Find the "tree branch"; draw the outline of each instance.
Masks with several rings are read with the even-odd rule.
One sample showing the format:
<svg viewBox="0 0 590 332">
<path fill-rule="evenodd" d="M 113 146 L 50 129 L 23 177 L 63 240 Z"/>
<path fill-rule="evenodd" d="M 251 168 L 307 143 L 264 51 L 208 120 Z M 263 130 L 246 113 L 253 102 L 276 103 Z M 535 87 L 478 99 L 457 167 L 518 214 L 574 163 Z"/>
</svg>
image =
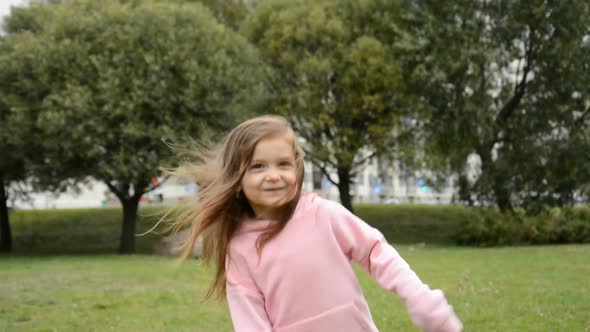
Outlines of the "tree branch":
<svg viewBox="0 0 590 332">
<path fill-rule="evenodd" d="M 522 59 L 521 57 L 518 61 L 517 68 L 517 69 L 516 77 L 518 77 L 520 73 L 520 70 Z M 514 89 L 513 94 L 517 94 L 519 85 L 519 83 L 518 83 L 514 85 Z M 524 76 L 523 77 L 527 75 L 523 73 Z"/>
<path fill-rule="evenodd" d="M 527 86 L 527 77 L 531 70 L 534 59 L 535 53 L 534 47 L 533 38 L 534 29 L 531 29 L 527 45 L 525 49 L 525 55 L 526 63 L 522 73 L 522 77 L 519 82 L 515 87 L 515 91 L 511 99 L 504 105 L 495 121 L 495 126 L 499 128 L 502 123 L 506 123 L 512 115 L 520 103 L 525 94 Z M 496 131 L 495 136 L 498 135 Z"/>
<path fill-rule="evenodd" d="M 351 166 L 351 169 L 354 169 L 361 166 L 366 162 L 371 159 L 375 157 L 378 153 L 377 151 L 373 151 L 370 155 L 365 157 L 358 161 L 353 163 Z"/>
<path fill-rule="evenodd" d="M 330 175 L 325 165 L 323 165 L 312 159 L 312 163 L 317 166 L 331 183 L 337 186 L 339 185 L 339 182 L 336 182 Z"/>
<path fill-rule="evenodd" d="M 574 125 L 571 132 L 579 130 L 580 128 L 584 128 L 585 121 L 590 119 L 590 106 L 588 106 L 583 112 L 583 113 L 579 118 L 575 120 Z"/>
<path fill-rule="evenodd" d="M 305 154 L 309 156 L 313 164 L 317 162 L 317 160 L 320 160 L 332 167 L 337 168 L 337 164 L 329 160 L 324 160 L 321 158 L 320 158 L 309 150 L 305 148 L 303 148 Z"/>
<path fill-rule="evenodd" d="M 159 184 L 153 185 L 151 185 L 151 182 L 149 186 L 148 185 L 148 190 L 144 192 L 146 193 L 150 192 L 158 188 L 168 180 L 171 176 L 172 175 L 166 174 L 162 180 L 157 183 Z"/>
<path fill-rule="evenodd" d="M 113 184 L 112 184 L 110 180 L 106 180 L 108 181 L 104 181 L 107 186 L 111 192 L 113 192 L 119 199 L 119 200 L 123 201 L 125 197 L 124 196 L 122 192 Z"/>
</svg>

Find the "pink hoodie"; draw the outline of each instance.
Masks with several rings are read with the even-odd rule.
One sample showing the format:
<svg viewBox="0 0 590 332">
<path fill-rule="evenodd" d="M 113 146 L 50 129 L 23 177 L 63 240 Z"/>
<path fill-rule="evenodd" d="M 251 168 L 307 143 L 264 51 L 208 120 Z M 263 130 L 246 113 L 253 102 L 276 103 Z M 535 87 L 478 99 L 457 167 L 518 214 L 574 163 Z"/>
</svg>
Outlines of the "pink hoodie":
<svg viewBox="0 0 590 332">
<path fill-rule="evenodd" d="M 337 203 L 323 199 L 314 194 L 303 194 L 293 216 L 282 231 L 264 247 L 260 262 L 255 247 L 256 239 L 272 221 L 245 220 L 230 244 L 230 253 L 226 262 L 227 270 L 227 297 L 235 332 L 344 332 L 377 331 L 359 283 L 349 261 L 355 261 L 372 276 L 383 288 L 396 294 L 405 302 L 410 316 L 415 325 L 425 331 L 462 331 L 462 325 L 440 290 L 432 290 L 420 280 L 392 246 L 388 244 L 381 233 L 361 220 Z"/>
</svg>

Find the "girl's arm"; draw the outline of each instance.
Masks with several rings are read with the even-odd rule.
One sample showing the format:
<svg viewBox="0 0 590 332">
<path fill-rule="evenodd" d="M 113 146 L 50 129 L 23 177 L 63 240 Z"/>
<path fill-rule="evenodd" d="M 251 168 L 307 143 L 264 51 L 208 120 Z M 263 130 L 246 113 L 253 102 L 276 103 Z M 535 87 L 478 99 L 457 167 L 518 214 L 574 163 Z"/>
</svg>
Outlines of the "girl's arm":
<svg viewBox="0 0 590 332">
<path fill-rule="evenodd" d="M 271 332 L 272 328 L 265 310 L 264 297 L 250 276 L 245 264 L 240 264 L 240 257 L 233 257 L 237 259 L 227 259 L 226 270 L 226 295 L 235 332 L 249 332 L 254 331 L 267 332 Z"/>
<path fill-rule="evenodd" d="M 389 245 L 381 233 L 376 229 L 370 226 L 337 203 L 330 203 L 329 210 L 332 229 L 339 244 L 344 253 L 352 260 L 356 262 L 372 276 L 383 288 L 396 294 L 404 301 L 411 319 L 416 326 L 424 331 L 433 332 L 453 332 L 462 330 L 462 324 L 446 300 L 442 291 L 438 290 L 432 290 L 422 282 L 406 262 L 391 245 Z"/>
</svg>

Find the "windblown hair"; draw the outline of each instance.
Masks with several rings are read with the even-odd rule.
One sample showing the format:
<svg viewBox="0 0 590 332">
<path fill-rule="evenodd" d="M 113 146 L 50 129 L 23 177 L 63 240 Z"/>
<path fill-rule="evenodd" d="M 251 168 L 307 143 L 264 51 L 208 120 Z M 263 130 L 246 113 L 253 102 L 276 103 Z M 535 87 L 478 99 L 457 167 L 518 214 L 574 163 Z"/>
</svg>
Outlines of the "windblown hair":
<svg viewBox="0 0 590 332">
<path fill-rule="evenodd" d="M 303 152 L 287 120 L 278 116 L 262 116 L 243 122 L 229 133 L 215 159 L 197 164 L 185 165 L 173 170 L 171 174 L 192 177 L 200 186 L 196 204 L 181 214 L 175 222 L 176 226 L 191 223 L 190 235 L 183 247 L 182 261 L 191 256 L 197 238 L 203 235 L 203 247 L 201 259 L 205 265 L 215 264 L 215 276 L 205 297 L 205 301 L 213 296 L 221 297 L 226 295 L 226 260 L 229 255 L 229 244 L 244 217 L 253 216 L 253 210 L 244 195 L 240 190 L 241 181 L 251 161 L 257 143 L 264 139 L 280 135 L 288 135 L 292 142 L 297 173 L 296 185 L 287 195 L 287 203 L 280 219 L 273 223 L 257 238 L 256 248 L 260 259 L 264 245 L 282 230 L 292 215 L 299 200 L 304 176 Z"/>
</svg>

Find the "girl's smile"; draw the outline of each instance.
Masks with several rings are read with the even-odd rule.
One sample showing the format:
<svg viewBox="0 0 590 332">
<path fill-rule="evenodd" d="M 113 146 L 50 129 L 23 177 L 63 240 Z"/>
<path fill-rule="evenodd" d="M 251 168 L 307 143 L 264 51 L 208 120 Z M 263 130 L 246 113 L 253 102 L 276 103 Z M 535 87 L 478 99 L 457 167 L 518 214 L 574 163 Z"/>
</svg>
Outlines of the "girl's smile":
<svg viewBox="0 0 590 332">
<path fill-rule="evenodd" d="M 274 219 L 280 214 L 281 210 L 290 199 L 290 193 L 295 190 L 296 176 L 296 172 L 295 155 L 293 147 L 292 136 L 285 134 L 265 138 L 259 141 L 256 145 L 251 161 L 243 178 L 242 179 L 240 188 L 258 219 L 265 218 Z"/>
</svg>

